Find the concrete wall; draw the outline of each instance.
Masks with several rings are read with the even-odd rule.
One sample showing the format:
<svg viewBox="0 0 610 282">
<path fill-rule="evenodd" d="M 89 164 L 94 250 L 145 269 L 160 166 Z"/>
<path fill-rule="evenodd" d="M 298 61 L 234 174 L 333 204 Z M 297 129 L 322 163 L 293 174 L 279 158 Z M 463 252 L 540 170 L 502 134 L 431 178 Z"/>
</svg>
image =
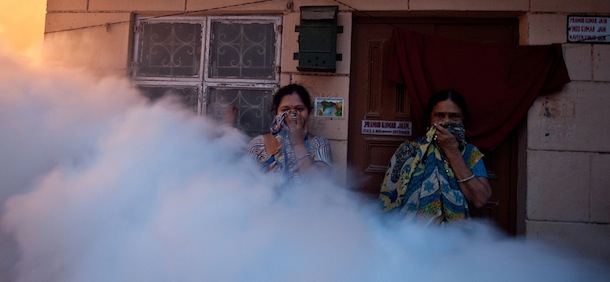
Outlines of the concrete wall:
<svg viewBox="0 0 610 282">
<path fill-rule="evenodd" d="M 343 97 L 347 107 L 349 96 L 351 28 L 352 9 L 374 12 L 421 12 L 439 16 L 475 12 L 482 16 L 489 15 L 483 12 L 507 12 L 520 15 L 520 42 L 524 45 L 561 43 L 572 82 L 558 93 L 538 99 L 530 110 L 527 122 L 527 143 L 520 155 L 525 155 L 527 167 L 524 182 L 527 190 L 526 213 L 526 237 L 564 242 L 582 254 L 591 255 L 610 261 L 610 206 L 610 175 L 603 170 L 610 166 L 610 127 L 606 121 L 606 109 L 610 107 L 610 45 L 596 44 L 566 44 L 566 16 L 572 14 L 610 15 L 610 0 L 513 0 L 468 0 L 458 1 L 436 0 L 381 0 L 375 1 L 343 0 L 346 6 L 332 0 L 275 0 L 244 5 L 248 0 L 49 0 L 46 27 L 46 42 L 52 56 L 59 61 L 76 65 L 86 65 L 102 73 L 125 75 L 131 51 L 130 42 L 130 18 L 133 13 L 145 13 L 151 15 L 186 12 L 203 15 L 218 14 L 270 13 L 283 15 L 282 61 L 281 83 L 298 82 L 308 87 L 314 96 Z M 298 7 L 302 5 L 336 5 L 340 7 L 339 24 L 344 26 L 344 33 L 338 36 L 338 52 L 343 54 L 343 61 L 338 62 L 336 74 L 311 74 L 298 72 L 292 54 L 298 51 L 297 35 L 293 28 L 299 21 Z M 344 171 L 347 158 L 347 124 L 349 109 L 345 109 L 345 118 L 333 119 L 314 119 L 311 126 L 314 133 L 330 137 L 333 148 L 333 156 L 340 170 Z"/>
</svg>

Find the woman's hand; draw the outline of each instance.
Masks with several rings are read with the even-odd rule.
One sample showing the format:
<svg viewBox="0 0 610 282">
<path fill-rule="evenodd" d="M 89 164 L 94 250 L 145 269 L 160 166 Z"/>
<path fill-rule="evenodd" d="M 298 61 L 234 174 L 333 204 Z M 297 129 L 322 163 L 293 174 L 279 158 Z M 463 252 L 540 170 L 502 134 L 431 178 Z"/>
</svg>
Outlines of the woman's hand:
<svg viewBox="0 0 610 282">
<path fill-rule="evenodd" d="M 293 146 L 304 144 L 304 140 L 306 135 L 308 131 L 308 121 L 304 119 L 298 111 L 288 111 L 285 121 L 288 127 L 288 133 L 290 141 Z"/>
<path fill-rule="evenodd" d="M 459 143 L 455 136 L 442 126 L 438 124 L 432 124 L 436 129 L 436 133 L 434 137 L 434 141 L 437 145 L 443 152 L 445 155 L 454 154 L 456 153 L 461 155 L 459 147 Z"/>
<path fill-rule="evenodd" d="M 312 156 L 309 153 L 305 145 L 305 137 L 308 132 L 308 121 L 300 114 L 301 112 L 292 110 L 288 112 L 285 120 L 288 127 L 288 135 L 297 159 L 297 169 L 301 172 L 311 171 L 311 170 L 320 165 L 315 163 Z"/>
<path fill-rule="evenodd" d="M 457 179 L 466 179 L 473 174 L 464 161 L 459 148 L 459 143 L 453 134 L 440 125 L 434 124 L 435 128 L 437 129 L 434 141 L 444 154 Z M 460 189 L 468 201 L 478 208 L 483 207 L 487 202 L 491 196 L 491 190 L 490 185 L 487 179 L 477 177 L 465 182 L 459 183 Z"/>
</svg>

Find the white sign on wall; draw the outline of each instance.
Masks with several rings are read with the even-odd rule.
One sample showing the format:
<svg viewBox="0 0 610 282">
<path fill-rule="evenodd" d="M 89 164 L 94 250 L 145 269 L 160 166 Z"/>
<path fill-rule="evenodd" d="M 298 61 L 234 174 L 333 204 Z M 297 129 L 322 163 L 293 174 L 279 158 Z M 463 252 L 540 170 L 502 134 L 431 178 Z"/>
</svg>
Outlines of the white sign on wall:
<svg viewBox="0 0 610 282">
<path fill-rule="evenodd" d="M 411 136 L 412 132 L 412 123 L 407 121 L 398 121 L 376 120 L 362 120 L 361 133 L 364 134 L 383 135 L 406 136 Z"/>
<path fill-rule="evenodd" d="M 570 15 L 567 20 L 567 41 L 571 43 L 610 43 L 610 16 L 578 16 Z"/>
</svg>

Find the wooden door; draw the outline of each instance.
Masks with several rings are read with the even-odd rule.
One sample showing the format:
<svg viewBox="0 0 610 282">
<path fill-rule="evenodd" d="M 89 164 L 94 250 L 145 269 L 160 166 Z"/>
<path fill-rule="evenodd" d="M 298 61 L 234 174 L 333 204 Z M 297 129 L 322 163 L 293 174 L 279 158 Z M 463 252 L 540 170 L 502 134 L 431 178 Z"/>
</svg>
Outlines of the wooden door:
<svg viewBox="0 0 610 282">
<path fill-rule="evenodd" d="M 354 18 L 349 107 L 348 163 L 353 169 L 354 186 L 372 200 L 376 200 L 385 171 L 392 155 L 400 143 L 407 139 L 413 139 L 423 135 L 424 128 L 413 127 L 411 136 L 397 136 L 362 134 L 362 120 L 410 121 L 416 127 L 418 117 L 411 115 L 409 96 L 402 87 L 389 80 L 387 74 L 387 63 L 390 59 L 388 53 L 388 43 L 392 33 L 393 26 L 399 26 L 420 32 L 451 38 L 510 44 L 516 44 L 517 36 L 515 19 L 471 19 L 449 18 L 381 18 Z M 472 210 L 473 216 L 488 218 L 510 234 L 516 234 L 515 226 L 516 216 L 516 171 L 517 143 L 516 132 L 492 152 L 486 152 L 485 162 L 493 192 L 492 198 L 484 209 Z"/>
</svg>

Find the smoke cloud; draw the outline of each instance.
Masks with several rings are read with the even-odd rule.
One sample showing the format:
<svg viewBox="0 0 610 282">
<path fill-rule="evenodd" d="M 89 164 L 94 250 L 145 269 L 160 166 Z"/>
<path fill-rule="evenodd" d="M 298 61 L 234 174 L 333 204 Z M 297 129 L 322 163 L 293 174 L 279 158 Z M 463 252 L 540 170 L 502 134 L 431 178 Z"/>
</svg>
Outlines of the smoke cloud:
<svg viewBox="0 0 610 282">
<path fill-rule="evenodd" d="M 0 281 L 387 281 L 396 280 L 419 281 L 533 281 L 593 281 L 606 279 L 609 272 L 606 266 L 595 261 L 576 258 L 569 253 L 539 242 L 523 241 L 505 237 L 492 228 L 476 222 L 458 227 L 429 228 L 401 222 L 399 218 L 379 214 L 378 209 L 329 179 L 313 178 L 301 186 L 285 187 L 282 179 L 261 174 L 246 155 L 247 138 L 237 130 L 191 114 L 167 100 L 152 104 L 142 99 L 128 81 L 120 78 L 88 76 L 84 71 L 36 67 L 12 60 L 10 54 L 0 54 L 0 206 L 2 210 L 0 226 Z"/>
</svg>

